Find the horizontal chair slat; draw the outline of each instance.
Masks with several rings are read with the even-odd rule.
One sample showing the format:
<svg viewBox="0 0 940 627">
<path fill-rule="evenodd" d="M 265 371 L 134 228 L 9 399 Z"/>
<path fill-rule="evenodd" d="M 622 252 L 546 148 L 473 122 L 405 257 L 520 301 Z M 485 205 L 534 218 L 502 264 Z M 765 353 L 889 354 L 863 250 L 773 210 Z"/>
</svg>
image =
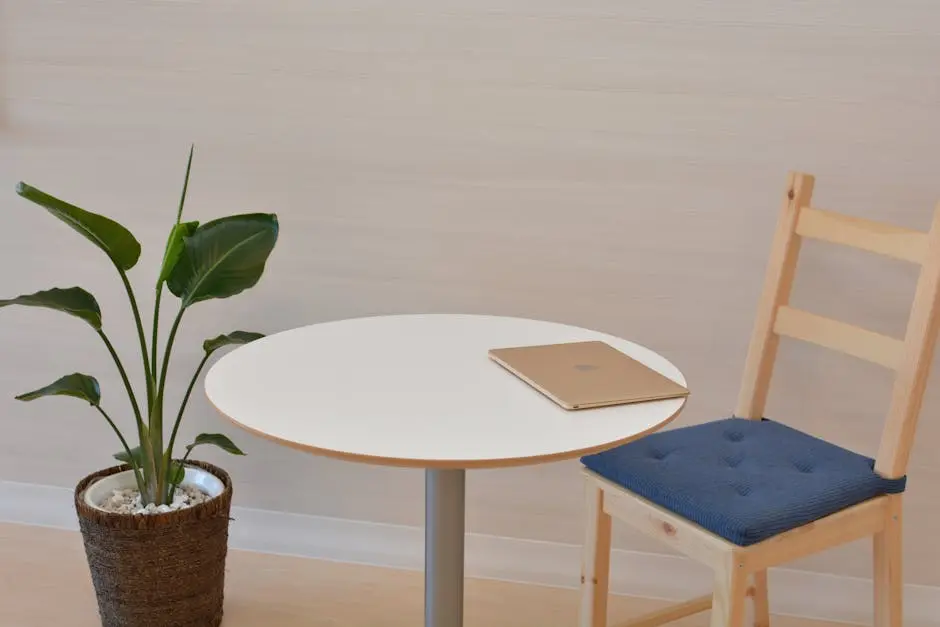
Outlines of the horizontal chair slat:
<svg viewBox="0 0 940 627">
<path fill-rule="evenodd" d="M 810 207 L 802 207 L 795 231 L 801 236 L 853 247 L 875 253 L 919 264 L 924 262 L 927 246 L 927 234 L 922 232 Z"/>
<path fill-rule="evenodd" d="M 737 556 L 746 572 L 753 573 L 798 559 L 834 547 L 863 538 L 871 536 L 884 528 L 889 504 L 899 499 L 900 495 L 880 496 L 819 520 L 783 533 L 740 550 Z"/>
<path fill-rule="evenodd" d="M 682 618 L 710 610 L 712 606 L 712 595 L 707 595 L 692 600 L 669 606 L 663 609 L 628 621 L 616 627 L 656 627 L 673 622 Z"/>
<path fill-rule="evenodd" d="M 777 312 L 774 327 L 774 332 L 781 335 L 809 342 L 854 356 L 895 370 L 900 362 L 903 349 L 903 341 L 882 334 L 787 306 L 781 306 Z"/>
</svg>

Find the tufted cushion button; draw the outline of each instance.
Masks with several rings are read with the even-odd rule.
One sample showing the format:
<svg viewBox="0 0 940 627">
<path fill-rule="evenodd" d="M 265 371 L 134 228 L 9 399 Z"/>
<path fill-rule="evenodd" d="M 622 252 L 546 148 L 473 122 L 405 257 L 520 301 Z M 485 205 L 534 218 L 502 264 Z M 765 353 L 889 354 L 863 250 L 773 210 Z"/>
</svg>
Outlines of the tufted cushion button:
<svg viewBox="0 0 940 627">
<path fill-rule="evenodd" d="M 803 460 L 793 461 L 793 465 L 802 473 L 812 473 L 814 469 L 814 465 L 811 461 Z"/>
<path fill-rule="evenodd" d="M 735 442 L 739 442 L 744 439 L 744 435 L 742 432 L 735 430 L 730 430 L 725 432 L 725 438 L 730 441 Z"/>
</svg>

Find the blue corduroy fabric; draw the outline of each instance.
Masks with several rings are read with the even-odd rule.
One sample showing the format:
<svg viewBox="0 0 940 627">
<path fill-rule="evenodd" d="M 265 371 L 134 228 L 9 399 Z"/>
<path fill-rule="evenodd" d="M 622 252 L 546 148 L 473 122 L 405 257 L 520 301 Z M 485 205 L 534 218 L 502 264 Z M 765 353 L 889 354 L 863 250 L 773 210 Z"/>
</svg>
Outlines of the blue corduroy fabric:
<svg viewBox="0 0 940 627">
<path fill-rule="evenodd" d="M 730 418 L 705 424 L 658 433 L 608 451 L 582 458 L 582 463 L 592 471 L 642 497 L 683 517 L 740 546 L 750 545 L 883 494 L 904 492 L 906 478 L 886 479 L 873 472 L 874 460 L 773 421 Z"/>
</svg>

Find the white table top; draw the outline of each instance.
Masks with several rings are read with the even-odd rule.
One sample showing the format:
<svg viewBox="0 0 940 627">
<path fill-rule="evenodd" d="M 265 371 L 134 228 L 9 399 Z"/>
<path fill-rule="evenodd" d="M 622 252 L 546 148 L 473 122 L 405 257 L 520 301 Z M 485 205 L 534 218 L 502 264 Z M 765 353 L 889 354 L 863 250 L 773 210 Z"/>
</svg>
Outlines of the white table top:
<svg viewBox="0 0 940 627">
<path fill-rule="evenodd" d="M 562 409 L 488 358 L 489 348 L 591 340 L 602 340 L 683 385 L 684 377 L 673 364 L 647 348 L 613 336 L 561 324 L 506 317 L 436 314 L 361 318 L 313 325 L 276 334 L 234 350 L 211 368 L 205 383 L 208 398 L 224 415 L 246 430 L 292 447 L 323 455 L 376 464 L 432 468 L 472 468 L 513 466 L 572 458 L 610 448 L 657 430 L 681 412 L 685 398 L 576 411 Z"/>
</svg>

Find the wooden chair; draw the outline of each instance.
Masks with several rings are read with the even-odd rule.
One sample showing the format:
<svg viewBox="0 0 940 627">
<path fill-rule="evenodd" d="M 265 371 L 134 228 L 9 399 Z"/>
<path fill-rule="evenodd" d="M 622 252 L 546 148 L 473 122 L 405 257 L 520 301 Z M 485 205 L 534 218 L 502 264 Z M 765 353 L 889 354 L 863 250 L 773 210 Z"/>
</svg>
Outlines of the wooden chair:
<svg viewBox="0 0 940 627">
<path fill-rule="evenodd" d="M 767 568 L 870 535 L 874 550 L 874 607 L 876 627 L 902 627 L 902 494 L 906 470 L 938 330 L 938 289 L 940 285 L 940 205 L 935 212 L 929 233 L 921 233 L 811 207 L 814 177 L 791 173 L 776 231 L 746 364 L 735 418 L 660 433 L 603 453 L 585 457 L 589 521 L 583 558 L 580 627 L 606 627 L 612 516 L 715 569 L 714 593 L 628 623 L 634 627 L 652 627 L 712 608 L 711 627 L 743 627 L 748 596 L 752 599 L 755 627 L 769 626 Z M 875 461 L 763 418 L 780 336 L 804 340 L 896 370 L 891 403 Z M 905 338 L 900 340 L 791 307 L 788 303 L 802 238 L 811 238 L 858 248 L 922 265 Z M 809 472 L 814 481 L 802 481 Z"/>
</svg>

